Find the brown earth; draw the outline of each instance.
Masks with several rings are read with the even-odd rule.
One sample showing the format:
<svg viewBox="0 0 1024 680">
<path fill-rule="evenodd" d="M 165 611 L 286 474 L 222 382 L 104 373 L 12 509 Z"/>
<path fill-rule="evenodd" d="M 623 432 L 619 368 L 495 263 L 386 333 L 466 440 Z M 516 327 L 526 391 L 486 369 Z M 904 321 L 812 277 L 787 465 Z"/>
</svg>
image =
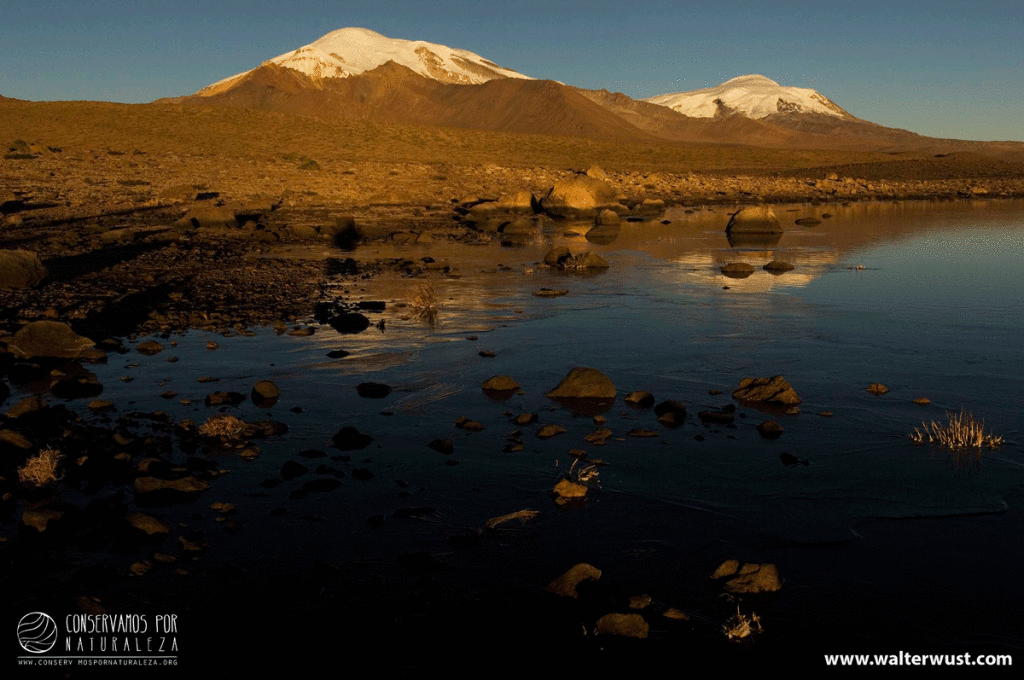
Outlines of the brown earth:
<svg viewBox="0 0 1024 680">
<path fill-rule="evenodd" d="M 669 205 L 746 204 L 769 202 L 1024 197 L 1024 164 L 972 152 L 936 153 L 761 148 L 750 146 L 530 134 L 336 120 L 190 104 L 127 105 L 90 102 L 35 103 L 6 99 L 0 103 L 0 128 L 10 137 L 0 141 L 1 247 L 37 252 L 51 275 L 38 287 L 25 291 L 0 291 L 4 321 L 9 334 L 25 321 L 46 318 L 70 319 L 88 337 L 131 332 L 103 327 L 115 318 L 152 331 L 201 326 L 222 329 L 307 319 L 330 266 L 350 277 L 366 276 L 379 266 L 414 272 L 421 266 L 415 262 L 365 263 L 356 274 L 340 250 L 333 265 L 280 254 L 295 244 L 329 244 L 340 224 L 338 217 L 353 218 L 362 239 L 424 240 L 487 241 L 501 236 L 461 217 L 474 202 L 527 191 L 541 200 L 557 181 L 599 163 L 628 209 L 654 199 Z M 227 229 L 180 219 L 198 206 L 223 206 L 228 216 Z M 494 81 L 495 88 L 551 89 L 545 82 Z M 597 106 L 581 95 L 561 89 L 589 105 Z"/>
</svg>

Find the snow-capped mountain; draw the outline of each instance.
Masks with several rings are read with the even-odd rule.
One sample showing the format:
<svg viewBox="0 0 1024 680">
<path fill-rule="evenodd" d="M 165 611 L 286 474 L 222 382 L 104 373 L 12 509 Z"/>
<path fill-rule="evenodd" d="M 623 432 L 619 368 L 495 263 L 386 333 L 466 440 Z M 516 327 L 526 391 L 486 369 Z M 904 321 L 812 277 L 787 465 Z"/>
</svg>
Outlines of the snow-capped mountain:
<svg viewBox="0 0 1024 680">
<path fill-rule="evenodd" d="M 816 91 L 808 88 L 786 87 L 764 76 L 758 75 L 745 75 L 727 81 L 715 87 L 685 92 L 665 94 L 643 100 L 664 106 L 690 117 L 705 118 L 738 113 L 757 120 L 777 114 L 812 113 L 843 118 L 854 118 L 850 114 Z"/>
<path fill-rule="evenodd" d="M 472 52 L 427 42 L 388 38 L 371 30 L 362 28 L 344 28 L 332 32 L 307 45 L 269 60 L 269 62 L 301 73 L 315 80 L 347 77 L 358 75 L 392 61 L 428 78 L 450 84 L 480 84 L 494 79 L 505 78 L 532 79 L 513 70 L 504 68 Z M 200 90 L 197 94 L 208 96 L 222 92 L 251 71 L 227 78 Z"/>
</svg>

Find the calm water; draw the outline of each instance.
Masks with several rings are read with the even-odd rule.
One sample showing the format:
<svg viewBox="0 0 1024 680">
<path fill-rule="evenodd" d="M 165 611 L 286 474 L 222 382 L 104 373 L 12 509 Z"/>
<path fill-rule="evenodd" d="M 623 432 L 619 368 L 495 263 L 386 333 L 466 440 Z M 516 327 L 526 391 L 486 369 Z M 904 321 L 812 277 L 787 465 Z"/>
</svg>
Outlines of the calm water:
<svg viewBox="0 0 1024 680">
<path fill-rule="evenodd" d="M 578 561 L 589 561 L 625 590 L 712 620 L 722 606 L 705 579 L 724 558 L 776 563 L 786 583 L 780 592 L 756 602 L 770 640 L 816 655 L 843 649 L 1015 653 L 1024 662 L 1024 590 L 1020 584 L 1022 511 L 1021 407 L 1024 395 L 1024 202 L 983 202 L 780 206 L 787 232 L 775 243 L 732 244 L 725 237 L 726 209 L 668 213 L 669 223 L 625 223 L 614 242 L 602 245 L 563 235 L 562 223 L 522 246 L 367 247 L 356 258 L 430 256 L 459 263 L 458 278 L 430 277 L 441 311 L 432 326 L 401 305 L 420 281 L 382 276 L 351 292 L 388 301 L 385 328 L 345 337 L 324 326 L 312 338 L 281 337 L 266 329 L 254 337 L 216 338 L 221 348 L 208 352 L 203 333 L 191 333 L 158 356 L 124 355 L 97 370 L 108 397 L 123 410 L 158 410 L 200 422 L 213 413 L 201 400 L 215 390 L 249 391 L 256 380 L 273 379 L 284 391 L 280 404 L 266 412 L 247 404 L 230 411 L 244 418 L 271 417 L 291 425 L 286 438 L 261 443 L 262 456 L 250 463 L 224 456 L 222 466 L 231 470 L 191 507 L 167 507 L 163 516 L 215 531 L 208 504 L 219 499 L 240 505 L 236 517 L 248 530 L 219 537 L 207 560 L 230 559 L 286 571 L 320 560 L 338 564 L 385 564 L 399 554 L 423 551 L 462 571 L 484 593 L 491 582 L 532 592 Z M 595 367 L 613 379 L 620 397 L 604 415 L 615 436 L 601 447 L 583 441 L 594 424 L 543 397 L 574 365 Z M 775 416 L 740 407 L 735 427 L 702 427 L 695 413 L 724 405 L 743 376 L 784 375 L 803 399 L 799 415 Z M 1008 442 L 976 458 L 913 445 L 906 436 L 916 425 L 964 408 Z M 549 496 L 573 448 L 606 462 L 584 508 L 557 509 Z M 315 473 L 267 490 L 259 485 L 291 458 L 348 472 L 335 491 L 292 500 L 288 495 Z M 599 252 L 611 263 L 608 272 L 583 278 L 536 267 L 552 244 Z M 541 516 L 475 548 L 455 551 L 445 540 L 498 515 L 528 507 Z M 659 426 L 652 411 L 628 407 L 621 398 L 634 389 L 685 402 L 690 412 L 685 426 L 670 430 Z M 297 457 L 313 447 L 335 455 L 329 439 L 342 425 L 353 425 L 375 440 L 347 462 Z M 525 393 L 497 403 L 482 394 L 479 383 L 495 374 L 510 374 Z M 505 413 L 538 412 L 540 423 L 520 428 L 525 451 L 504 452 L 515 427 Z M 385 400 L 362 399 L 354 387 L 365 380 L 386 383 L 395 390 Z M 717 268 L 730 260 L 750 262 L 756 271 L 746 279 L 725 278 Z M 754 428 L 768 417 L 778 419 L 786 433 L 766 442 Z M 426 520 L 398 520 L 394 511 L 421 505 L 437 510 Z M 759 268 L 771 260 L 791 261 L 796 269 L 777 277 Z M 450 458 L 428 449 L 429 441 L 448 436 L 455 444 Z M 453 425 L 461 415 L 480 421 L 486 430 L 468 433 Z M 535 430 L 552 422 L 569 431 L 542 442 Z M 565 297 L 544 300 L 531 294 L 542 287 L 569 289 Z M 675 634 L 651 615 L 652 636 L 670 642 Z M 818 226 L 800 227 L 793 219 L 831 212 Z M 656 430 L 659 436 L 640 439 L 625 434 L 638 426 Z M 787 468 L 779 459 L 785 451 L 809 463 Z M 355 466 L 375 473 L 369 482 L 352 479 Z M 874 381 L 890 387 L 883 397 L 865 391 Z M 324 355 L 343 348 L 352 355 L 335 361 Z M 205 374 L 222 378 L 215 386 L 195 382 Z M 168 388 L 180 393 L 170 402 L 157 396 Z M 366 524 L 374 514 L 386 517 L 377 529 Z"/>
</svg>

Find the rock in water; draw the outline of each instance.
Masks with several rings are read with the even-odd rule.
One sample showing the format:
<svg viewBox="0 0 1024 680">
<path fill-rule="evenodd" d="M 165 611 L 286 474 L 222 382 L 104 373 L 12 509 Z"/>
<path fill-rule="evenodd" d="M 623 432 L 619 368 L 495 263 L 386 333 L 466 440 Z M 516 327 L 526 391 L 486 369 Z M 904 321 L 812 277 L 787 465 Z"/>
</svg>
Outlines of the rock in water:
<svg viewBox="0 0 1024 680">
<path fill-rule="evenodd" d="M 611 380 L 598 370 L 584 367 L 578 367 L 571 370 L 558 386 L 546 393 L 549 398 L 580 399 L 614 399 L 616 395 L 616 389 Z"/>
<path fill-rule="evenodd" d="M 588 579 L 599 580 L 602 572 L 598 569 L 587 563 L 579 563 L 550 583 L 545 589 L 548 592 L 565 597 L 577 598 L 578 594 L 576 590 L 576 586 L 583 581 Z"/>
<path fill-rule="evenodd" d="M 601 208 L 618 206 L 618 192 L 605 181 L 585 175 L 576 175 L 567 179 L 557 181 L 541 202 L 542 208 L 549 213 L 557 215 L 586 214 L 596 215 Z"/>
<path fill-rule="evenodd" d="M 20 329 L 9 342 L 9 351 L 22 358 L 48 357 L 59 358 L 76 358 L 83 351 L 95 345 L 92 340 L 78 335 L 67 324 L 54 321 L 36 321 L 28 324 Z"/>
<path fill-rule="evenodd" d="M 743 401 L 762 402 L 791 405 L 800 404 L 802 401 L 787 381 L 780 374 L 769 378 L 744 378 L 732 395 L 735 399 Z"/>
<path fill-rule="evenodd" d="M 482 389 L 487 392 L 505 392 L 520 389 L 519 383 L 510 377 L 505 375 L 496 375 L 482 383 Z"/>
<path fill-rule="evenodd" d="M 11 288 L 25 288 L 34 286 L 40 282 L 48 273 L 38 256 L 34 252 L 23 250 L 0 250 L 0 289 Z"/>
<path fill-rule="evenodd" d="M 632 613 L 628 614 L 616 613 L 611 613 L 601 617 L 597 622 L 596 633 L 599 635 L 610 634 L 643 639 L 648 638 L 649 626 L 640 614 Z"/>
<path fill-rule="evenodd" d="M 350 426 L 346 426 L 333 436 L 333 446 L 344 451 L 366 448 L 373 440 L 370 436 L 359 432 L 356 428 Z"/>
<path fill-rule="evenodd" d="M 266 380 L 256 382 L 250 395 L 251 399 L 256 406 L 260 408 L 268 408 L 276 404 L 280 396 L 280 390 L 273 381 Z"/>
<path fill-rule="evenodd" d="M 726 228 L 726 233 L 782 233 L 783 230 L 772 208 L 765 206 L 752 206 L 740 210 L 732 216 Z"/>
<path fill-rule="evenodd" d="M 748 277 L 754 272 L 754 267 L 748 263 L 738 262 L 730 262 L 720 267 L 722 274 L 728 277 L 740 279 Z"/>
<path fill-rule="evenodd" d="M 721 579 L 726 579 L 724 586 L 727 591 L 735 593 L 753 593 L 778 591 L 783 586 L 776 565 L 768 564 L 741 563 L 736 560 L 726 560 L 714 573 L 711 578 L 716 580 Z"/>
</svg>

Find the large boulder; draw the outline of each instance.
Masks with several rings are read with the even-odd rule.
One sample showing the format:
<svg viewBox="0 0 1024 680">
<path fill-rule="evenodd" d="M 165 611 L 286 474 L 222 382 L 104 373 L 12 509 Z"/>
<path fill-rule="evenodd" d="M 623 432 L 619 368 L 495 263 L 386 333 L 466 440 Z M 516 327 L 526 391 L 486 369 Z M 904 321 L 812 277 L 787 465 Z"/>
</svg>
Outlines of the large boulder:
<svg viewBox="0 0 1024 680">
<path fill-rule="evenodd" d="M 586 175 L 576 175 L 567 179 L 558 180 L 541 202 L 542 209 L 551 214 L 564 216 L 575 215 L 596 215 L 602 208 L 619 208 L 618 193 L 614 187 L 602 180 Z"/>
<path fill-rule="evenodd" d="M 33 252 L 25 250 L 0 250 L 0 289 L 9 288 L 24 288 L 31 287 L 39 283 L 48 273 L 38 256 Z"/>
<path fill-rule="evenodd" d="M 584 367 L 578 367 L 572 369 L 562 381 L 553 389 L 545 393 L 549 398 L 564 399 L 614 399 L 616 395 L 616 388 L 609 378 L 596 369 Z"/>
<path fill-rule="evenodd" d="M 85 350 L 96 345 L 92 340 L 78 335 L 67 324 L 55 321 L 35 321 L 24 326 L 13 336 L 8 346 L 9 350 L 17 356 L 29 359 L 39 357 L 68 358 L 76 358 Z"/>
<path fill-rule="evenodd" d="M 752 206 L 740 210 L 732 216 L 726 228 L 726 233 L 746 233 L 775 234 L 784 232 L 772 208 L 767 206 Z"/>
<path fill-rule="evenodd" d="M 772 377 L 753 378 L 747 377 L 742 380 L 732 394 L 733 398 L 743 401 L 754 402 L 761 402 L 788 405 L 796 405 L 802 402 L 793 388 L 780 374 Z"/>
<path fill-rule="evenodd" d="M 496 206 L 502 210 L 517 212 L 536 212 L 539 207 L 539 203 L 533 193 L 526 190 L 516 192 L 502 195 L 498 200 Z"/>
<path fill-rule="evenodd" d="M 234 209 L 226 206 L 207 206 L 202 205 L 191 208 L 176 224 L 182 226 L 198 228 L 232 229 L 238 227 L 238 223 Z"/>
</svg>

